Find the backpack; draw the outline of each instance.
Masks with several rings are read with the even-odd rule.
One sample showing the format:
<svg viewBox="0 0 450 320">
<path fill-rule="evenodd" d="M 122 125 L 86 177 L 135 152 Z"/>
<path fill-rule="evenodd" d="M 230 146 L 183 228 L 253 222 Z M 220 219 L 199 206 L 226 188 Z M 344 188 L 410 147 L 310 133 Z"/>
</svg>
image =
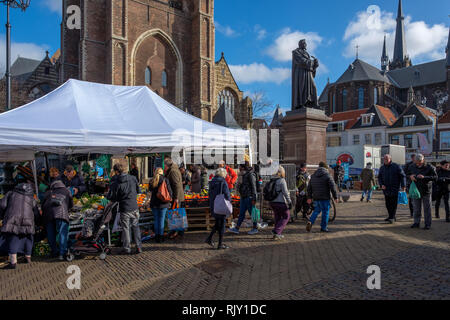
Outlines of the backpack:
<svg viewBox="0 0 450 320">
<path fill-rule="evenodd" d="M 158 189 L 157 196 L 157 197 L 161 202 L 166 203 L 170 203 L 172 200 L 172 198 L 170 194 L 165 180 L 163 178 L 163 180 Z"/>
<path fill-rule="evenodd" d="M 64 205 L 66 198 L 66 196 L 61 194 L 56 194 L 52 192 L 51 191 L 50 198 L 50 203 L 52 207 L 59 207 Z"/>
<path fill-rule="evenodd" d="M 276 182 L 280 179 L 276 178 L 273 178 L 275 179 L 271 179 L 265 186 L 263 192 L 263 199 L 270 202 L 276 199 L 278 195 L 278 193 L 276 190 Z"/>
</svg>

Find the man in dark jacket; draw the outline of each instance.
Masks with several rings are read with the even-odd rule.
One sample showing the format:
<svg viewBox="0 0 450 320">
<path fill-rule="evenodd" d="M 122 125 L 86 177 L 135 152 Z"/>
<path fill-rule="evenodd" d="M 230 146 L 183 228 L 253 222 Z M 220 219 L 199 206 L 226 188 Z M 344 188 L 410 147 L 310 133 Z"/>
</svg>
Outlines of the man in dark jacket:
<svg viewBox="0 0 450 320">
<path fill-rule="evenodd" d="M 67 253 L 67 246 L 69 235 L 69 211 L 73 206 L 73 199 L 71 194 L 61 180 L 56 180 L 51 184 L 50 189 L 46 192 L 45 197 L 42 203 L 43 217 L 44 226 L 46 227 L 48 241 L 52 251 L 52 257 L 59 257 L 59 260 L 63 261 Z M 59 235 L 59 253 L 57 246 L 57 235 Z"/>
<path fill-rule="evenodd" d="M 383 160 L 384 164 L 380 169 L 378 178 L 379 184 L 383 191 L 385 198 L 386 207 L 389 215 L 385 221 L 392 224 L 396 219 L 396 214 L 398 203 L 398 195 L 400 190 L 406 191 L 406 183 L 405 174 L 401 167 L 395 163 L 393 163 L 391 155 L 385 155 Z"/>
<path fill-rule="evenodd" d="M 450 222 L 450 216 L 449 195 L 450 173 L 450 163 L 446 160 L 441 163 L 441 168 L 438 173 L 437 188 L 437 195 L 435 207 L 436 218 L 439 219 L 440 217 L 439 212 L 441 200 L 444 199 L 445 210 L 446 214 L 446 222 Z"/>
<path fill-rule="evenodd" d="M 12 191 L 8 192 L 4 198 L 0 200 L 0 220 L 4 220 L 1 228 L 1 232 L 5 237 L 8 248 L 8 253 L 10 258 L 10 262 L 4 269 L 15 269 L 17 264 L 17 253 L 21 251 L 23 246 L 27 264 L 31 262 L 31 256 L 33 245 L 33 236 L 35 233 L 35 224 L 39 221 L 40 215 L 36 200 L 34 198 L 34 190 L 30 182 L 21 181 Z"/>
<path fill-rule="evenodd" d="M 341 161 L 337 160 L 336 165 L 333 171 L 334 171 L 334 181 L 338 188 L 339 192 L 342 192 L 342 185 L 344 178 L 345 174 L 345 170 L 343 166 L 341 165 Z"/>
<path fill-rule="evenodd" d="M 71 189 L 73 197 L 74 196 L 80 195 L 86 192 L 86 187 L 83 178 L 74 170 L 73 166 L 69 165 L 67 165 L 63 175 L 62 174 L 61 179 L 64 184 L 67 188 Z"/>
<path fill-rule="evenodd" d="M 247 210 L 251 214 L 253 209 L 256 204 L 257 196 L 257 176 L 253 168 L 252 168 L 247 161 L 246 163 L 240 165 L 239 182 L 238 189 L 241 197 L 240 202 L 240 212 L 237 224 L 235 228 L 228 229 L 230 233 L 239 234 L 239 230 L 245 218 Z M 250 235 L 258 234 L 258 222 L 253 220 L 253 229 L 247 233 Z"/>
<path fill-rule="evenodd" d="M 307 219 L 307 213 L 309 209 L 309 206 L 307 202 L 307 189 L 311 178 L 307 171 L 307 165 L 304 163 L 300 165 L 299 171 L 296 178 L 296 188 L 297 186 L 296 194 L 296 198 L 295 215 L 297 219 L 298 212 L 302 211 L 302 215 L 303 219 Z"/>
<path fill-rule="evenodd" d="M 408 172 L 410 166 L 414 165 L 415 163 L 416 156 L 417 155 L 413 154 L 411 156 L 411 161 L 407 163 L 404 167 L 404 171 L 405 173 Z M 414 214 L 413 207 L 413 202 L 411 198 L 408 202 L 410 211 L 411 218 L 412 218 Z M 410 179 L 407 179 L 406 182 L 406 191 L 409 197 L 409 190 L 411 183 Z"/>
<path fill-rule="evenodd" d="M 131 166 L 130 175 L 135 176 L 133 177 L 137 177 L 136 178 L 139 183 L 140 178 L 139 180 L 139 172 L 136 166 L 136 164 L 132 163 Z"/>
<path fill-rule="evenodd" d="M 123 254 L 131 254 L 131 232 L 133 232 L 134 239 L 138 253 L 142 253 L 141 235 L 139 225 L 139 218 L 140 216 L 137 201 L 137 196 L 140 191 L 139 189 L 139 185 L 135 177 L 124 173 L 124 167 L 120 164 L 115 164 L 113 169 L 117 177 L 114 182 L 107 197 L 111 201 L 119 203 L 120 220 L 120 224 L 122 228 Z"/>
<path fill-rule="evenodd" d="M 308 200 L 308 204 L 312 204 L 314 200 L 314 211 L 307 225 L 306 229 L 309 233 L 319 214 L 322 213 L 321 228 L 321 232 L 329 232 L 328 227 L 329 213 L 331 206 L 330 199 L 331 201 L 331 194 L 336 201 L 338 199 L 337 195 L 336 186 L 328 171 L 327 166 L 323 161 L 319 165 L 319 169 L 312 175 L 307 190 Z"/>
<path fill-rule="evenodd" d="M 432 222 L 431 206 L 432 200 L 431 201 L 432 185 L 433 181 L 437 181 L 437 176 L 436 169 L 431 165 L 425 163 L 424 155 L 418 154 L 416 157 L 415 165 L 410 166 L 406 174 L 409 180 L 415 183 L 420 193 L 421 197 L 420 199 L 412 199 L 414 211 L 414 224 L 410 227 L 415 228 L 420 228 L 422 205 L 424 209 L 424 215 L 425 225 L 424 230 L 430 230 Z"/>
</svg>

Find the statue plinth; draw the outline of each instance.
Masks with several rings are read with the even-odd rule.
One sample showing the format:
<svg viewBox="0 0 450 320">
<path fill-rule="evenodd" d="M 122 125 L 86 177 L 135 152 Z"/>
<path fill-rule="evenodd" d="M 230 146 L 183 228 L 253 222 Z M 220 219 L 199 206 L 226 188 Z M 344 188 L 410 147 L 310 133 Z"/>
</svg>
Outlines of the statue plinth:
<svg viewBox="0 0 450 320">
<path fill-rule="evenodd" d="M 322 161 L 326 162 L 326 131 L 329 123 L 333 120 L 327 116 L 324 111 L 318 109 L 306 108 L 294 110 L 287 113 L 283 120 L 282 137 L 283 135 L 283 162 L 288 163 L 294 163 L 298 165 L 305 163 L 310 166 L 317 165 Z"/>
</svg>

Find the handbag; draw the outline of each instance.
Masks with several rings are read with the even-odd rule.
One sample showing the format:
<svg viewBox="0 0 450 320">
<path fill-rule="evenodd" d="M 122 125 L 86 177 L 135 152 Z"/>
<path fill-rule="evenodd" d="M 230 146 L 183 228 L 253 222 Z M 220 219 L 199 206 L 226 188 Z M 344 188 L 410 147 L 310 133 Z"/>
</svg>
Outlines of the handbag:
<svg viewBox="0 0 450 320">
<path fill-rule="evenodd" d="M 157 196 L 158 199 L 162 201 L 160 202 L 167 203 L 172 202 L 172 197 L 171 197 L 165 180 L 161 177 L 163 180 L 161 184 L 158 189 Z"/>
<path fill-rule="evenodd" d="M 415 183 L 416 182 L 412 182 L 409 189 L 409 198 L 414 199 L 421 199 L 421 196 L 420 192 L 417 187 Z"/>
<path fill-rule="evenodd" d="M 215 197 L 214 204 L 214 214 L 225 216 L 229 216 L 232 214 L 233 210 L 231 202 L 229 200 L 225 199 L 225 195 L 222 193 L 223 189 L 223 185 L 221 185 L 221 189 L 220 194 Z"/>
<path fill-rule="evenodd" d="M 260 210 L 255 207 L 253 207 L 252 210 L 251 214 L 252 222 L 258 222 L 262 219 L 261 218 Z"/>
<path fill-rule="evenodd" d="M 188 222 L 185 208 L 172 208 L 174 209 L 168 211 L 167 218 L 167 224 L 170 231 L 186 231 L 184 230 L 188 228 Z"/>
<path fill-rule="evenodd" d="M 399 192 L 398 203 L 398 204 L 403 205 L 408 205 L 408 198 L 406 192 Z"/>
</svg>

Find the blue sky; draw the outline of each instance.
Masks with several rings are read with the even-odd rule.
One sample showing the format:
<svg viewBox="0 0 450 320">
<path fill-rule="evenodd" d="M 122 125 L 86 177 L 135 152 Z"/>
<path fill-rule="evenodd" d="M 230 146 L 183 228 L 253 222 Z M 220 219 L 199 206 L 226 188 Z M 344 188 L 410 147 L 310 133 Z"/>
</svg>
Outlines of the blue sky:
<svg viewBox="0 0 450 320">
<path fill-rule="evenodd" d="M 289 0 L 215 0 L 216 41 L 216 60 L 223 50 L 240 88 L 248 94 L 260 90 L 265 92 L 269 100 L 285 109 L 290 109 L 291 91 L 290 87 L 291 51 L 301 38 L 306 38 L 311 52 L 319 59 L 321 65 L 316 81 L 320 94 L 329 77 L 333 83 L 355 58 L 357 44 L 360 58 L 379 67 L 383 36 L 387 33 L 389 56 L 393 56 L 393 43 L 398 0 L 319 1 Z M 425 62 L 445 57 L 445 50 L 450 22 L 450 0 L 403 0 L 404 13 L 406 18 L 407 48 L 414 64 Z M 42 58 L 46 49 L 53 53 L 60 45 L 60 0 L 32 0 L 30 8 L 24 13 L 17 9 L 12 10 L 13 40 L 13 59 L 19 55 L 32 58 Z M 2 5 L 0 17 L 0 69 L 4 68 L 5 31 L 6 9 Z"/>
</svg>

